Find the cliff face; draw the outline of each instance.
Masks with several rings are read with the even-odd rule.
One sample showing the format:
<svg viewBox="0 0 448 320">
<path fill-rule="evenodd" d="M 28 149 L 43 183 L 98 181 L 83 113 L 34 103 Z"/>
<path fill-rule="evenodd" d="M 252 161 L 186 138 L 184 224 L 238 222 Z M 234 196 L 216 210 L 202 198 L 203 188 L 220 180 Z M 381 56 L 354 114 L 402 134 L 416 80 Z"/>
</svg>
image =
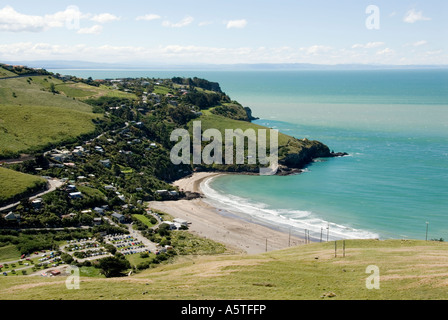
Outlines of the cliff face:
<svg viewBox="0 0 448 320">
<path fill-rule="evenodd" d="M 313 161 L 314 159 L 321 158 L 338 157 L 347 155 L 347 153 L 334 153 L 330 151 L 329 147 L 321 142 L 317 141 L 310 141 L 306 139 L 302 140 L 297 140 L 300 144 L 300 148 L 296 151 L 290 152 L 283 158 L 279 160 L 279 163 L 289 168 L 302 169 L 307 165 Z"/>
</svg>

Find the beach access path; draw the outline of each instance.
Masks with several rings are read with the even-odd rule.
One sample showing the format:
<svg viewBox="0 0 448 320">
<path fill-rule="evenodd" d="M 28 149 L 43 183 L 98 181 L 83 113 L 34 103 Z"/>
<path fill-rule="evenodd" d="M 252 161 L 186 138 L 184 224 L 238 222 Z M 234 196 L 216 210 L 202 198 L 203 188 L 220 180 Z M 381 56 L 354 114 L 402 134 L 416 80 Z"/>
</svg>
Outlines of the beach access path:
<svg viewBox="0 0 448 320">
<path fill-rule="evenodd" d="M 180 218 L 186 220 L 190 223 L 189 228 L 190 232 L 199 236 L 219 242 L 227 246 L 231 250 L 241 253 L 256 254 L 289 247 L 304 244 L 304 240 L 293 236 L 286 232 L 282 232 L 256 223 L 237 218 L 218 208 L 213 207 L 202 199 L 195 199 L 193 200 L 165 201 L 153 201 L 148 204 L 150 208 L 165 212 L 176 218 Z M 207 179 L 220 175 L 220 173 L 197 172 L 191 176 L 177 181 L 173 184 L 183 191 L 197 192 L 201 194 L 200 184 Z"/>
</svg>

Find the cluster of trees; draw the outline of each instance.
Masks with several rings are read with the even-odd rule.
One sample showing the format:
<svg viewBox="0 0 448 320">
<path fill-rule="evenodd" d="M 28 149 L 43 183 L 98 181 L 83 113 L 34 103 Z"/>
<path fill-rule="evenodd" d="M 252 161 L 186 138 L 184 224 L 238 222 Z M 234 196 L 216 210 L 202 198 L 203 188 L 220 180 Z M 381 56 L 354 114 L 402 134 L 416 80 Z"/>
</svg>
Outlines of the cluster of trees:
<svg viewBox="0 0 448 320">
<path fill-rule="evenodd" d="M 202 110 L 208 109 L 216 106 L 224 102 L 230 102 L 227 96 L 223 94 L 215 93 L 210 93 L 195 91 L 190 92 L 183 97 L 184 102 L 188 104 L 194 105 L 198 107 Z"/>
<path fill-rule="evenodd" d="M 94 234 L 93 230 L 72 230 L 68 231 L 60 230 L 62 231 L 42 230 L 24 230 L 20 231 L 2 229 L 0 232 L 0 247 L 11 244 L 16 246 L 21 254 L 30 254 L 36 251 L 45 250 L 58 250 L 59 248 L 58 242 L 64 240 L 72 240 L 90 237 Z"/>
<path fill-rule="evenodd" d="M 251 113 L 249 114 L 247 109 L 243 108 L 241 105 L 233 103 L 234 104 L 227 104 L 218 106 L 214 108 L 211 112 L 218 115 L 226 117 L 231 119 L 250 122 L 251 120 Z"/>
<path fill-rule="evenodd" d="M 193 78 L 188 78 L 174 77 L 171 79 L 173 83 L 181 85 L 187 85 L 191 88 L 193 87 L 197 87 L 201 88 L 205 90 L 213 91 L 221 93 L 222 92 L 219 83 L 215 82 L 211 82 L 207 80 L 195 77 Z"/>
<path fill-rule="evenodd" d="M 43 69 L 34 69 L 23 66 L 17 66 L 2 64 L 0 64 L 0 68 L 1 67 L 18 75 L 50 75 L 51 73 Z"/>
</svg>

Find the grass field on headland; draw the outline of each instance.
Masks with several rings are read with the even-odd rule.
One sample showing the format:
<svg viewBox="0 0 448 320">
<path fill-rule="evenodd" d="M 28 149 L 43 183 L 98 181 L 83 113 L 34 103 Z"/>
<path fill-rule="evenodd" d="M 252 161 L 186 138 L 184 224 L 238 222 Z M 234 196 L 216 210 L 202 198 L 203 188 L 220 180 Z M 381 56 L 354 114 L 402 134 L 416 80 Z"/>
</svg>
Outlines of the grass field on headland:
<svg viewBox="0 0 448 320">
<path fill-rule="evenodd" d="M 129 277 L 108 279 L 81 278 L 80 290 L 66 290 L 64 277 L 56 277 L 49 279 L 38 277 L 5 277 L 1 279 L 0 299 L 176 299 L 256 299 L 279 300 L 304 300 L 327 299 L 360 300 L 373 299 L 377 300 L 406 299 L 412 300 L 425 299 L 446 299 L 446 292 L 448 284 L 446 268 L 448 264 L 448 245 L 444 243 L 407 240 L 346 240 L 346 256 L 342 257 L 342 241 L 338 242 L 338 252 L 335 258 L 334 242 L 310 244 L 252 256 L 241 255 L 199 256 L 187 256 L 179 258 L 177 263 L 161 266 Z M 370 274 L 365 272 L 370 265 L 378 266 L 380 289 L 366 289 Z"/>
</svg>

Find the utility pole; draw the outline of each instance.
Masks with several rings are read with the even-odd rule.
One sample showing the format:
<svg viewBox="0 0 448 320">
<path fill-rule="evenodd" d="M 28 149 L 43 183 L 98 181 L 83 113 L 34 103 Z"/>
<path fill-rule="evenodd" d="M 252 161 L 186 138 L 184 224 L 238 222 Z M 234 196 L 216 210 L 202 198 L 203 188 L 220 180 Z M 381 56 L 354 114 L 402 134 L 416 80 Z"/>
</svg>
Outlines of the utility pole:
<svg viewBox="0 0 448 320">
<path fill-rule="evenodd" d="M 320 240 L 321 243 L 322 241 L 322 237 L 323 229 L 321 226 Z"/>
<path fill-rule="evenodd" d="M 291 241 L 291 228 L 289 228 L 289 234 L 288 243 L 288 247 L 290 247 Z"/>
<path fill-rule="evenodd" d="M 427 242 L 428 238 L 428 230 L 429 222 L 426 222 L 426 238 L 425 238 Z"/>
</svg>

